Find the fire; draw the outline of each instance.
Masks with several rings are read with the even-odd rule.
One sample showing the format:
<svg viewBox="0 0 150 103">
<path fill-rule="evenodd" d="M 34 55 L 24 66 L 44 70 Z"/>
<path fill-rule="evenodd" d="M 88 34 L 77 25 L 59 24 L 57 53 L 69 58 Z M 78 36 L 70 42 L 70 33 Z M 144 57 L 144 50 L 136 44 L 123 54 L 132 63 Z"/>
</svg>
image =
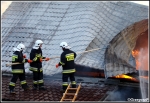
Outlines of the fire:
<svg viewBox="0 0 150 103">
<path fill-rule="evenodd" d="M 133 78 L 127 75 L 121 74 L 123 75 L 117 75 L 116 78 L 125 78 L 129 79 Z"/>
<path fill-rule="evenodd" d="M 136 65 L 136 69 L 139 70 L 143 70 L 141 71 L 145 70 L 143 71 L 147 70 L 146 71 L 149 69 L 148 66 L 148 59 L 149 55 L 148 50 L 148 30 L 145 31 L 141 34 L 139 35 L 137 41 L 136 39 L 136 44 L 132 52 L 131 52 L 133 57 L 135 58 Z"/>
<path fill-rule="evenodd" d="M 139 51 L 136 50 L 132 51 L 133 58 L 134 57 L 135 57 L 139 55 Z"/>
<path fill-rule="evenodd" d="M 117 78 L 123 78 L 128 79 L 133 81 L 137 81 L 138 80 L 130 76 L 123 74 L 122 75 L 118 75 L 114 77 Z"/>
<path fill-rule="evenodd" d="M 138 61 L 139 51 L 137 50 L 133 50 L 132 53 L 132 55 L 135 59 L 136 64 L 136 68 L 137 70 L 140 66 L 140 62 Z"/>
</svg>

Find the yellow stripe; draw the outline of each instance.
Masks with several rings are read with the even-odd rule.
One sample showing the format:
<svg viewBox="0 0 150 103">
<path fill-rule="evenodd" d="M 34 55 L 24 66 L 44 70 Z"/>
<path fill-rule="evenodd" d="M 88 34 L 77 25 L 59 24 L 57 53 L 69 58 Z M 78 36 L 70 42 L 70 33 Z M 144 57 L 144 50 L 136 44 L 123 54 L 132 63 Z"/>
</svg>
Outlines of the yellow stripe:
<svg viewBox="0 0 150 103">
<path fill-rule="evenodd" d="M 25 63 L 25 59 L 23 59 L 22 63 Z"/>
<path fill-rule="evenodd" d="M 38 80 L 38 83 L 43 83 L 45 81 L 41 80 Z"/>
<path fill-rule="evenodd" d="M 21 81 L 21 84 L 26 84 L 27 83 L 25 79 L 24 81 Z"/>
<path fill-rule="evenodd" d="M 71 53 L 66 55 L 67 61 L 71 61 L 74 60 L 74 55 L 75 54 Z"/>
<path fill-rule="evenodd" d="M 60 64 L 65 65 L 65 63 L 61 62 L 60 63 Z"/>
<path fill-rule="evenodd" d="M 32 71 L 38 71 L 38 68 L 30 67 L 29 70 Z"/>
<path fill-rule="evenodd" d="M 75 69 L 71 69 L 69 70 L 63 70 L 62 74 L 63 73 L 72 73 L 76 71 Z"/>
<path fill-rule="evenodd" d="M 41 58 L 42 57 L 41 54 L 40 52 L 40 54 L 36 54 L 36 58 L 37 57 Z"/>
<path fill-rule="evenodd" d="M 15 86 L 15 83 L 11 82 L 8 84 L 11 86 Z"/>
<path fill-rule="evenodd" d="M 23 69 L 12 69 L 12 73 L 23 73 Z"/>
<path fill-rule="evenodd" d="M 36 54 L 34 59 L 33 60 L 33 61 L 37 61 L 37 59 L 42 57 L 41 54 L 40 52 L 40 54 Z"/>
<path fill-rule="evenodd" d="M 34 84 L 38 84 L 38 82 L 37 81 L 33 81 Z"/>
<path fill-rule="evenodd" d="M 74 81 L 72 81 L 71 84 L 76 84 L 76 82 Z"/>
<path fill-rule="evenodd" d="M 62 86 L 63 85 L 64 86 L 68 86 L 68 82 L 63 82 Z"/>
<path fill-rule="evenodd" d="M 37 60 L 37 57 L 36 57 L 32 60 L 35 61 Z"/>
<path fill-rule="evenodd" d="M 40 68 L 40 72 L 44 71 L 43 70 L 43 68 Z"/>
<path fill-rule="evenodd" d="M 12 61 L 16 61 L 14 60 L 18 58 L 18 56 L 17 55 L 13 55 L 12 57 Z"/>
</svg>

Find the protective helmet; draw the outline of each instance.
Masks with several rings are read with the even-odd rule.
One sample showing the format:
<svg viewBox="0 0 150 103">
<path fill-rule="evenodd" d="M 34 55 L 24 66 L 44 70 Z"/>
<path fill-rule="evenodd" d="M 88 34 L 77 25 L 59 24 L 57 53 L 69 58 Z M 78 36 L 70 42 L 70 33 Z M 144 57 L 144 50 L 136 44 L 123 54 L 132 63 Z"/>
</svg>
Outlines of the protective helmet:
<svg viewBox="0 0 150 103">
<path fill-rule="evenodd" d="M 21 51 L 25 49 L 25 45 L 21 43 L 15 48 L 14 47 L 14 51 Z"/>
<path fill-rule="evenodd" d="M 66 42 L 61 42 L 60 45 L 60 47 L 67 49 L 71 49 L 70 48 Z"/>
<path fill-rule="evenodd" d="M 43 41 L 41 40 L 36 40 L 35 43 L 34 47 L 32 48 L 37 49 L 39 48 L 42 43 L 43 45 Z"/>
</svg>

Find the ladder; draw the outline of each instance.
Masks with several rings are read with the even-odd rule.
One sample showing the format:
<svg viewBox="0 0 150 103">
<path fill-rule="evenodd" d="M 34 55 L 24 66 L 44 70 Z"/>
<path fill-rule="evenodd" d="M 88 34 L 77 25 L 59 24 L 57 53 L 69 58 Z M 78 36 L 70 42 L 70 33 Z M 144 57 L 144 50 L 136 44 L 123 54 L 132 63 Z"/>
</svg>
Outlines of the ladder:
<svg viewBox="0 0 150 103">
<path fill-rule="evenodd" d="M 65 101 L 70 101 L 74 102 L 77 97 L 79 91 L 81 87 L 81 83 L 80 83 L 77 88 L 71 88 L 70 85 L 72 84 L 69 84 L 65 92 L 64 94 L 63 92 L 63 95 L 60 101 L 60 102 Z M 75 96 L 71 99 L 64 98 L 68 95 L 72 95 Z M 76 92 L 74 93 L 68 93 L 68 90 L 76 90 Z"/>
</svg>

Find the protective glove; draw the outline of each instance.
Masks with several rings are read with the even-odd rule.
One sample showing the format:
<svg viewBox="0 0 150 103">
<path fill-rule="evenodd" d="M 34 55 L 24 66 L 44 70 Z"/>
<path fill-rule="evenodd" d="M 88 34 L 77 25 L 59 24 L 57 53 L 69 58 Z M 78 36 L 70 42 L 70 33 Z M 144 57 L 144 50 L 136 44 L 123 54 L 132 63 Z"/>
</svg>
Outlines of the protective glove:
<svg viewBox="0 0 150 103">
<path fill-rule="evenodd" d="M 56 68 L 60 67 L 59 66 L 59 64 L 56 64 Z"/>
<path fill-rule="evenodd" d="M 26 55 L 23 55 L 23 58 L 26 58 Z"/>
<path fill-rule="evenodd" d="M 29 63 L 34 62 L 32 60 L 28 59 L 27 62 Z"/>
<path fill-rule="evenodd" d="M 40 60 L 41 63 L 43 61 L 41 57 Z"/>
<path fill-rule="evenodd" d="M 51 59 L 49 58 L 44 59 L 47 61 Z"/>
</svg>

